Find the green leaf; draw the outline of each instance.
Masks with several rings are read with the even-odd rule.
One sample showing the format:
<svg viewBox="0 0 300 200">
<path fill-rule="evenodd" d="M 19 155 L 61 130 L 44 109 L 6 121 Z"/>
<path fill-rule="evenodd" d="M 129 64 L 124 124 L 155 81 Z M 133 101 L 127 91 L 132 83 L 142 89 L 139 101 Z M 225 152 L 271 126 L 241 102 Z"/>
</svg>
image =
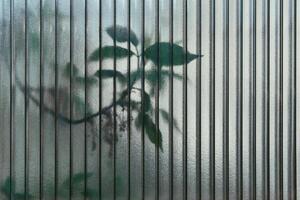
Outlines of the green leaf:
<svg viewBox="0 0 300 200">
<path fill-rule="evenodd" d="M 87 77 L 75 77 L 75 81 L 79 84 L 82 85 L 86 84 L 89 85 L 93 85 L 97 83 L 97 79 L 94 77 L 90 77 L 91 76 Z"/>
<path fill-rule="evenodd" d="M 95 77 L 96 76 L 100 78 L 101 77 L 103 79 L 113 78 L 114 76 L 122 83 L 126 83 L 127 79 L 126 78 L 121 72 L 116 70 L 117 71 L 106 69 L 101 69 L 103 70 L 99 70 L 95 73 Z"/>
<path fill-rule="evenodd" d="M 145 78 L 147 82 L 151 85 L 156 85 L 158 81 L 157 82 L 158 73 L 156 69 L 152 69 L 145 72 Z M 169 77 L 170 73 L 168 70 L 160 70 L 159 75 L 160 88 L 162 88 L 164 87 L 164 83 L 166 83 L 166 79 L 170 78 Z M 173 78 L 175 79 L 182 80 L 183 78 L 183 76 L 179 74 L 175 73 L 173 73 Z"/>
<path fill-rule="evenodd" d="M 131 108 L 131 110 L 139 111 L 140 109 L 140 105 L 141 103 L 137 101 L 131 100 L 130 106 Z"/>
<path fill-rule="evenodd" d="M 85 180 L 85 173 L 78 173 L 74 175 L 73 175 L 72 179 L 72 183 L 73 185 L 77 185 L 81 183 Z M 91 177 L 93 174 L 94 173 L 86 173 L 86 177 L 87 179 Z"/>
<path fill-rule="evenodd" d="M 151 112 L 153 110 L 151 102 L 151 98 L 149 94 L 145 91 L 144 90 L 143 102 L 144 110 L 145 112 L 149 112 L 149 111 Z"/>
<path fill-rule="evenodd" d="M 135 55 L 134 52 L 128 50 L 128 49 L 118 46 L 106 46 L 101 49 L 101 53 L 102 59 L 115 59 L 113 58 L 119 59 L 124 58 L 129 56 L 130 57 L 133 55 Z M 92 61 L 98 61 L 99 59 L 99 48 L 98 48 L 90 55 L 89 60 Z"/>
<path fill-rule="evenodd" d="M 85 106 L 85 100 L 81 97 L 80 96 L 75 94 L 75 95 L 72 96 L 72 99 L 77 113 L 82 116 L 83 115 L 85 114 L 85 107 L 86 105 L 86 110 L 87 114 L 92 113 L 92 110 L 89 104 L 87 103 Z"/>
<path fill-rule="evenodd" d="M 111 38 L 114 39 L 114 35 L 117 42 L 127 42 L 130 35 L 130 41 L 133 45 L 137 46 L 139 43 L 139 41 L 136 35 L 132 30 L 128 31 L 128 28 L 123 26 L 117 25 L 115 26 L 117 27 L 112 26 L 106 29 L 106 31 Z"/>
<path fill-rule="evenodd" d="M 160 130 L 158 128 L 158 131 L 156 125 L 153 121 L 151 117 L 147 114 L 143 114 L 140 112 L 136 118 L 135 123 L 136 127 L 140 130 L 144 121 L 144 126 L 145 132 L 147 135 L 149 139 L 153 144 L 158 145 L 161 150 L 163 151 L 162 142 L 162 134 Z"/>
<path fill-rule="evenodd" d="M 13 194 L 15 190 L 15 185 L 14 180 L 13 182 L 9 176 L 1 186 L 1 191 L 8 199 L 10 196 L 10 192 L 11 190 Z"/>
<path fill-rule="evenodd" d="M 83 182 L 85 181 L 85 173 L 81 172 L 81 173 L 74 174 L 72 177 L 72 180 L 69 176 L 62 184 L 63 187 L 69 187 L 70 179 L 71 181 L 72 186 L 77 186 Z M 87 179 L 91 177 L 94 174 L 92 173 L 86 173 L 86 177 Z"/>
<path fill-rule="evenodd" d="M 162 117 L 167 123 L 170 123 L 170 117 L 169 113 L 165 110 L 163 109 L 161 109 L 159 110 Z M 180 131 L 177 120 L 174 118 L 173 119 L 173 125 L 177 131 Z"/>
<path fill-rule="evenodd" d="M 96 198 L 98 195 L 98 194 L 97 190 L 95 190 L 90 188 L 86 188 L 86 191 L 81 192 L 81 195 L 90 199 Z"/>
<path fill-rule="evenodd" d="M 15 193 L 13 196 L 15 197 L 12 199 L 16 200 L 20 200 L 29 199 L 27 200 L 33 199 L 33 196 L 29 194 L 25 195 L 24 193 Z"/>
<path fill-rule="evenodd" d="M 38 51 L 40 46 L 39 47 L 40 43 L 40 38 L 38 37 L 40 37 L 38 32 L 31 32 L 29 35 L 29 40 L 30 44 L 29 45 L 30 49 L 37 51 Z"/>
<path fill-rule="evenodd" d="M 25 195 L 25 193 L 16 193 L 15 190 L 15 183 L 10 177 L 8 178 L 7 178 L 1 187 L 1 191 L 9 200 L 10 198 L 10 193 L 11 191 L 14 200 L 21 200 L 25 199 L 26 196 L 29 200 L 33 198 L 34 197 L 30 194 Z"/>
<path fill-rule="evenodd" d="M 69 78 L 70 78 L 71 69 L 72 71 L 73 69 L 72 74 L 73 72 L 72 76 L 74 77 L 78 76 L 79 72 L 79 71 L 76 65 L 74 63 L 72 68 L 71 66 L 71 63 L 70 62 L 66 64 L 64 68 L 63 75 L 64 77 Z"/>
<path fill-rule="evenodd" d="M 182 65 L 186 63 L 186 64 L 199 57 L 199 55 L 188 53 L 190 52 L 185 52 L 184 48 L 176 44 L 173 44 L 173 62 L 172 64 L 171 57 L 171 53 L 172 47 L 171 43 L 165 42 L 159 42 L 161 43 L 156 43 L 147 48 L 144 53 L 146 58 L 152 61 L 154 64 L 162 66 L 169 66 L 173 64 L 174 66 L 178 65 Z M 159 52 L 159 61 L 158 58 L 158 50 Z M 185 60 L 185 55 L 187 58 L 187 60 Z"/>
<path fill-rule="evenodd" d="M 157 80 L 157 70 L 153 68 L 152 69 L 145 71 L 145 79 L 148 84 L 153 87 L 156 86 Z M 159 76 L 160 74 L 160 86 L 162 89 L 164 85 L 162 84 L 166 83 L 165 79 L 169 78 L 170 74 L 171 73 L 167 70 L 161 70 Z M 131 72 L 130 75 L 132 84 L 141 79 L 141 70 L 139 69 L 136 70 Z M 176 73 L 173 72 L 173 78 L 178 80 L 182 80 L 183 78 L 184 77 L 180 74 Z"/>
</svg>

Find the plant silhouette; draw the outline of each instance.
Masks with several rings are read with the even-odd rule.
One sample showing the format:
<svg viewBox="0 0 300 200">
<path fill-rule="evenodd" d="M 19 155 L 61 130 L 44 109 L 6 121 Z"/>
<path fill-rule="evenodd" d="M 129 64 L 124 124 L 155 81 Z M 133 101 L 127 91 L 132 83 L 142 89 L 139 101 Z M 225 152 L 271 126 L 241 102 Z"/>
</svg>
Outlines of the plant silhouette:
<svg viewBox="0 0 300 200">
<path fill-rule="evenodd" d="M 163 150 L 162 139 L 162 132 L 158 127 L 153 116 L 156 112 L 162 119 L 168 122 L 172 121 L 174 128 L 180 131 L 179 126 L 175 119 L 166 110 L 155 107 L 154 100 L 158 91 L 163 89 L 167 84 L 169 79 L 183 80 L 183 76 L 174 72 L 169 68 L 174 67 L 181 67 L 200 57 L 187 51 L 180 45 L 167 42 L 161 42 L 151 43 L 151 37 L 145 38 L 141 42 L 138 38 L 135 32 L 123 26 L 117 25 L 106 28 L 106 32 L 115 45 L 99 47 L 87 56 L 87 63 L 101 63 L 106 60 L 116 64 L 115 61 L 135 57 L 136 63 L 131 64 L 132 70 L 125 72 L 114 66 L 116 70 L 102 68 L 90 75 L 80 73 L 79 67 L 74 64 L 68 63 L 64 63 L 62 70 L 58 71 L 58 75 L 71 82 L 75 88 L 75 86 L 83 89 L 99 87 L 99 81 L 104 82 L 110 80 L 114 80 L 119 84 L 123 86 L 121 91 L 117 93 L 116 99 L 108 104 L 103 106 L 100 110 L 96 110 L 80 95 L 71 91 L 67 93 L 59 88 L 52 87 L 48 88 L 43 88 L 43 92 L 54 99 L 57 96 L 63 96 L 59 99 L 58 106 L 64 108 L 71 100 L 74 108 L 75 117 L 69 117 L 62 109 L 55 110 L 54 106 L 41 102 L 38 96 L 41 91 L 40 88 L 35 88 L 29 85 L 25 86 L 19 76 L 24 74 L 15 74 L 15 81 L 16 85 L 20 91 L 27 95 L 29 101 L 39 107 L 43 108 L 43 111 L 55 116 L 58 120 L 67 124 L 78 124 L 87 123 L 97 133 L 95 120 L 100 116 L 103 121 L 100 128 L 104 131 L 104 138 L 106 142 L 112 146 L 119 138 L 114 132 L 114 118 L 117 120 L 118 130 L 124 131 L 128 128 L 129 120 L 134 120 L 133 126 L 138 130 L 143 129 L 149 140 L 161 150 Z M 58 194 L 61 198 L 67 196 L 66 192 L 71 185 L 78 192 L 76 195 L 88 197 L 90 199 L 97 195 L 97 191 L 89 188 L 84 193 L 78 188 L 86 179 L 92 177 L 91 173 L 79 173 L 73 175 L 65 180 L 62 185 L 58 186 Z M 15 190 L 15 181 L 8 177 L 1 185 L 1 193 L 8 199 L 25 199 L 25 194 L 19 193 Z M 28 42 L 33 51 L 39 51 L 39 33 L 29 30 L 28 33 Z M 20 29 L 24 26 L 16 20 L 15 40 L 16 46 L 24 44 L 20 35 L 25 34 Z M 1 51 L 2 59 L 9 72 L 10 60 L 9 51 Z M 44 54 L 52 53 L 51 49 L 45 48 Z M 31 199 L 35 198 L 30 194 L 26 194 L 26 198 Z M 6 35 L 2 40 L 8 39 L 10 35 Z M 124 117 L 130 111 L 130 118 Z M 10 23 L 2 23 L 2 26 L 6 26 Z M 114 108 L 117 108 L 116 113 L 114 113 Z M 49 11 L 49 15 L 54 13 Z M 1 27 L 5 30 L 7 27 Z M 14 62 L 18 59 L 15 57 Z M 123 46 L 127 43 L 127 47 Z M 16 52 L 20 50 L 16 48 Z M 15 67 L 16 63 L 12 63 Z M 130 98 L 134 96 L 138 98 Z"/>
</svg>

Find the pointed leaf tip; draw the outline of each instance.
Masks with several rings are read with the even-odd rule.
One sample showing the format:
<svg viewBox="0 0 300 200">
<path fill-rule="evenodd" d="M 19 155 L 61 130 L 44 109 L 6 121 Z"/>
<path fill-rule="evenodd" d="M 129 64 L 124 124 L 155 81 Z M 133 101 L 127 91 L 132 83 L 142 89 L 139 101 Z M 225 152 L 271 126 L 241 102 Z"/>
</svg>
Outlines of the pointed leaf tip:
<svg viewBox="0 0 300 200">
<path fill-rule="evenodd" d="M 167 42 L 159 42 L 161 43 L 156 43 L 152 45 L 145 50 L 145 57 L 153 62 L 154 64 L 162 66 L 181 65 L 186 64 L 199 57 L 199 55 L 188 53 L 190 52 L 185 52 L 185 49 L 181 46 L 176 44 L 172 44 Z M 173 55 L 173 61 L 171 58 Z M 187 59 L 184 59 L 186 55 Z M 159 51 L 159 56 L 158 54 Z"/>
</svg>

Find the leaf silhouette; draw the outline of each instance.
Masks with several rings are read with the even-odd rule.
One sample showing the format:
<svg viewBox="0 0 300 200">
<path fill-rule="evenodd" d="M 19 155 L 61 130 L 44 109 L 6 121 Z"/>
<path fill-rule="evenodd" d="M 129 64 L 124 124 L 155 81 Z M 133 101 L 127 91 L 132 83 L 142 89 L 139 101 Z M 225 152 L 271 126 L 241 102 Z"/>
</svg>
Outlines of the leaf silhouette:
<svg viewBox="0 0 300 200">
<path fill-rule="evenodd" d="M 98 194 L 97 190 L 92 189 L 90 188 L 86 188 L 86 191 L 81 192 L 81 195 L 90 199 L 96 198 L 98 195 Z"/>
<path fill-rule="evenodd" d="M 160 130 L 158 129 L 157 131 L 156 125 L 153 121 L 151 117 L 147 114 L 146 113 L 144 114 L 140 112 L 136 118 L 135 123 L 136 127 L 140 130 L 144 121 L 144 128 L 147 135 L 150 141 L 154 144 L 158 145 L 161 150 L 163 151 L 162 142 L 162 134 Z"/>
<path fill-rule="evenodd" d="M 176 44 L 173 44 L 173 62 L 172 64 L 171 57 L 171 53 L 172 47 L 171 43 L 165 42 L 159 42 L 161 43 L 156 43 L 147 48 L 144 53 L 146 58 L 152 61 L 154 64 L 162 66 L 178 65 L 182 65 L 186 63 L 186 64 L 199 57 L 199 55 L 188 53 L 190 52 L 185 52 L 185 50 L 180 46 Z M 186 55 L 187 59 L 185 61 L 185 57 Z M 158 54 L 157 56 L 158 52 L 159 50 L 159 55 Z M 159 60 L 158 61 L 158 56 L 159 56 Z"/>
<path fill-rule="evenodd" d="M 145 91 L 144 90 L 143 101 L 144 111 L 147 112 L 151 111 L 150 112 L 153 110 L 151 102 L 151 98 L 149 94 Z"/>
<path fill-rule="evenodd" d="M 82 85 L 86 84 L 89 85 L 93 85 L 97 83 L 97 79 L 94 77 L 93 77 L 87 76 L 89 77 L 84 78 L 86 77 L 75 77 L 75 81 L 79 84 Z"/>
<path fill-rule="evenodd" d="M 162 109 L 159 110 L 162 117 L 167 123 L 170 123 L 170 119 L 171 119 L 169 114 L 166 110 Z M 173 119 L 173 124 L 174 128 L 178 131 L 180 131 L 177 120 L 174 118 Z"/>
<path fill-rule="evenodd" d="M 21 200 L 25 199 L 26 196 L 28 200 L 32 199 L 33 197 L 32 195 L 27 193 L 28 194 L 22 193 L 16 193 L 15 190 L 15 183 L 9 176 L 2 185 L 1 188 L 1 192 L 8 198 L 6 199 L 10 199 L 11 195 L 14 200 Z"/>
<path fill-rule="evenodd" d="M 10 192 L 11 190 L 13 194 L 15 190 L 15 186 L 14 181 L 12 181 L 10 177 L 8 178 L 7 178 L 3 184 L 1 186 L 1 191 L 8 199 L 10 196 Z"/>
<path fill-rule="evenodd" d="M 130 35 L 130 41 L 133 45 L 137 46 L 139 43 L 139 41 L 136 35 L 132 30 L 128 31 L 128 28 L 123 26 L 117 25 L 115 26 L 117 27 L 112 26 L 106 29 L 106 31 L 111 38 L 114 39 L 114 35 L 117 42 L 127 42 L 129 38 L 129 33 Z"/>
<path fill-rule="evenodd" d="M 72 96 L 72 98 L 76 112 L 81 116 L 83 116 L 85 113 L 86 110 L 87 114 L 92 113 L 92 110 L 89 104 L 88 103 L 87 101 L 85 105 L 85 101 L 84 98 L 80 97 L 80 96 L 75 94 L 75 95 Z"/>
<path fill-rule="evenodd" d="M 157 70 L 154 68 L 153 68 L 146 71 L 145 72 L 145 78 L 146 82 L 150 85 L 150 95 L 153 96 L 158 82 L 158 77 Z M 164 89 L 165 85 L 167 82 L 169 78 L 170 74 L 169 70 L 163 70 L 161 69 L 159 73 L 159 86 L 160 90 L 163 89 Z M 141 79 L 141 70 L 139 69 L 130 73 L 131 79 L 132 84 Z M 184 77 L 180 74 L 173 72 L 173 79 L 182 80 L 183 78 Z"/>
<path fill-rule="evenodd" d="M 152 68 L 152 69 L 146 71 L 145 74 L 145 78 L 146 82 L 150 85 L 151 89 L 151 90 L 155 90 L 158 82 L 159 84 L 159 90 L 164 89 L 165 86 L 169 77 L 170 73 L 168 70 L 160 70 L 159 73 L 159 80 L 158 78 L 158 74 L 157 69 Z M 183 78 L 183 76 L 177 73 L 174 73 L 173 71 L 173 78 L 178 80 L 182 80 Z M 151 95 L 153 94 L 151 93 L 150 93 Z"/>
<path fill-rule="evenodd" d="M 63 187 L 69 187 L 70 179 L 71 181 L 72 186 L 77 186 L 83 182 L 85 181 L 85 173 L 81 172 L 81 173 L 74 174 L 71 179 L 69 176 L 62 184 Z M 92 173 L 86 173 L 86 177 L 87 179 L 91 177 L 94 174 Z"/>
<path fill-rule="evenodd" d="M 64 77 L 69 78 L 70 78 L 71 69 L 72 71 L 73 69 L 72 73 L 74 73 L 71 75 L 75 77 L 78 76 L 79 72 L 79 71 L 76 65 L 74 63 L 72 68 L 71 66 L 71 63 L 69 62 L 65 65 L 64 69 L 63 74 Z"/>
<path fill-rule="evenodd" d="M 99 70 L 95 73 L 95 77 L 96 76 L 100 78 L 101 77 L 103 79 L 113 78 L 114 76 L 122 83 L 126 83 L 126 78 L 121 72 L 116 70 L 117 71 L 106 69 L 101 69 L 103 70 Z"/>
<path fill-rule="evenodd" d="M 25 195 L 24 193 L 15 193 L 13 196 L 15 197 L 12 199 L 17 200 L 21 200 L 28 199 L 29 200 L 33 198 L 33 196 L 29 194 Z"/>
<path fill-rule="evenodd" d="M 133 55 L 135 55 L 134 52 L 128 50 L 128 49 L 118 46 L 106 46 L 101 49 L 101 53 L 102 59 L 112 59 L 114 58 L 119 59 L 124 58 L 129 56 L 130 57 Z M 89 60 L 92 61 L 98 61 L 99 59 L 99 48 L 98 48 L 90 55 Z"/>
<path fill-rule="evenodd" d="M 87 190 L 85 194 L 83 190 L 82 192 L 82 187 L 80 186 L 84 183 L 85 179 L 85 173 L 81 172 L 81 173 L 74 174 L 74 175 L 65 179 L 64 182 L 60 185 L 59 190 L 58 192 L 59 196 L 67 198 L 68 196 L 70 185 L 71 183 L 71 186 L 74 190 L 74 196 L 79 195 L 85 195 L 90 198 L 95 197 L 93 196 L 97 194 L 95 192 L 93 189 L 87 188 Z M 93 174 L 93 173 L 86 172 L 86 179 L 89 179 Z"/>
</svg>

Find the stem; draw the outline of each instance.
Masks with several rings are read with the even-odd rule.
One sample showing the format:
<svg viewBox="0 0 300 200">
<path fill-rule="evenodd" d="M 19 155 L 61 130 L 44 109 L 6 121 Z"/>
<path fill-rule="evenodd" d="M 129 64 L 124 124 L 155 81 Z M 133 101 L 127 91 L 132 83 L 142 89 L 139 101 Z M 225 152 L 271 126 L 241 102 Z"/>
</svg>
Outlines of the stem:
<svg viewBox="0 0 300 200">
<path fill-rule="evenodd" d="M 86 121 L 88 121 L 102 114 L 110 115 L 108 113 L 108 112 L 114 105 L 112 102 L 111 104 L 103 108 L 99 111 L 95 113 L 80 119 L 71 119 L 67 117 L 60 113 L 56 113 L 57 118 L 64 122 L 74 124 L 78 124 L 83 123 Z M 16 82 L 17 87 L 21 90 L 24 95 L 25 93 L 25 89 L 17 75 L 16 76 Z M 34 96 L 30 91 L 28 94 L 28 98 L 30 99 L 38 106 L 40 105 L 40 101 L 36 98 Z M 41 105 L 43 106 L 43 110 L 54 116 L 55 116 L 55 111 L 53 110 L 49 107 L 45 105 Z M 136 46 L 137 54 L 137 66 L 139 71 L 140 69 L 140 63 L 141 59 L 140 58 L 141 56 Z M 137 77 L 136 77 L 130 86 L 129 91 L 131 92 L 133 88 L 136 89 L 138 88 L 133 87 L 137 79 Z M 125 94 L 125 96 L 121 96 L 116 102 L 119 102 L 123 100 L 126 96 Z M 123 91 L 128 91 L 128 88 L 127 88 Z M 29 88 L 30 90 L 32 89 L 30 88 Z"/>
</svg>

